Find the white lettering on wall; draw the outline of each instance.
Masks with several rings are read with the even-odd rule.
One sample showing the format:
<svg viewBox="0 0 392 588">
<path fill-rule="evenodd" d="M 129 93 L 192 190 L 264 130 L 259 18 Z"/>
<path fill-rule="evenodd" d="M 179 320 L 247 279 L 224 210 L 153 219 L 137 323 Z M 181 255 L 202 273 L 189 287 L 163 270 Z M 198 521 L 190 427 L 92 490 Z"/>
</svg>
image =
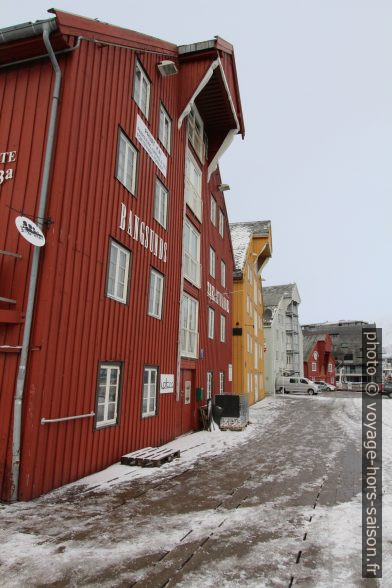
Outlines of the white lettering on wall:
<svg viewBox="0 0 392 588">
<path fill-rule="evenodd" d="M 228 313 L 229 313 L 229 300 L 220 292 L 209 282 L 207 280 L 207 294 L 208 298 L 217 304 L 224 310 Z"/>
<path fill-rule="evenodd" d="M 0 164 L 8 164 L 12 163 L 16 161 L 16 151 L 7 151 L 5 152 L 0 152 Z M 6 169 L 0 170 L 0 185 L 5 181 L 13 179 L 14 175 L 14 168 L 8 168 Z"/>
<path fill-rule="evenodd" d="M 143 247 L 160 260 L 166 263 L 167 261 L 167 242 L 162 239 L 157 233 L 142 220 L 130 210 L 127 216 L 127 208 L 125 204 L 121 202 L 120 209 L 120 214 L 119 227 L 121 231 L 125 231 L 135 241 L 139 242 Z"/>
</svg>

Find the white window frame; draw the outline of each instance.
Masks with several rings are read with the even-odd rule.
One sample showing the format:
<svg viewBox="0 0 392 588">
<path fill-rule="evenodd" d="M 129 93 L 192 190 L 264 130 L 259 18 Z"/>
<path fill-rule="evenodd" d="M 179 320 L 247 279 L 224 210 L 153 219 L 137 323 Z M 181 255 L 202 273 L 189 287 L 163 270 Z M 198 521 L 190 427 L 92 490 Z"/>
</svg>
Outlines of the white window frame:
<svg viewBox="0 0 392 588">
<path fill-rule="evenodd" d="M 207 375 L 206 394 L 206 398 L 207 400 L 211 398 L 212 398 L 212 394 L 213 378 L 213 372 L 211 371 L 207 371 Z"/>
<path fill-rule="evenodd" d="M 248 393 L 251 393 L 252 391 L 252 373 L 250 372 L 248 372 L 247 377 L 248 380 L 247 385 L 247 389 Z"/>
<path fill-rule="evenodd" d="M 138 151 L 120 127 L 118 137 L 117 155 L 116 166 L 116 177 L 121 183 L 132 195 L 136 194 L 137 167 L 138 163 Z"/>
<path fill-rule="evenodd" d="M 224 343 L 226 340 L 226 318 L 225 316 L 221 314 L 220 317 L 220 342 Z"/>
<path fill-rule="evenodd" d="M 251 285 L 252 283 L 252 272 L 250 264 L 248 262 L 247 266 L 247 270 L 248 280 Z"/>
<path fill-rule="evenodd" d="M 332 363 L 328 363 L 328 372 L 331 373 L 332 373 Z"/>
<path fill-rule="evenodd" d="M 210 218 L 211 222 L 215 227 L 216 225 L 216 216 L 217 204 L 215 199 L 213 195 L 211 193 L 210 200 Z"/>
<path fill-rule="evenodd" d="M 253 348 L 252 342 L 252 338 L 250 334 L 251 333 L 247 333 L 247 349 L 248 353 L 252 353 L 252 346 Z"/>
<path fill-rule="evenodd" d="M 186 357 L 197 358 L 198 354 L 198 301 L 192 297 L 183 292 L 181 308 L 181 356 Z"/>
<path fill-rule="evenodd" d="M 214 339 L 215 316 L 215 310 L 210 307 L 208 307 L 208 338 L 210 339 Z"/>
<path fill-rule="evenodd" d="M 127 304 L 128 299 L 129 275 L 131 256 L 131 252 L 127 249 L 112 239 L 110 239 L 109 244 L 108 264 L 106 286 L 106 296 L 112 299 L 123 304 Z M 121 255 L 125 255 L 125 265 L 122 267 L 120 263 Z M 118 293 L 119 286 L 122 286 L 122 293 Z M 121 272 L 124 271 L 123 279 L 121 279 Z M 112 255 L 115 251 L 115 259 L 113 259 Z M 111 287 L 111 281 L 113 281 L 113 287 Z"/>
<path fill-rule="evenodd" d="M 195 105 L 193 104 L 187 118 L 187 135 L 189 140 L 201 162 L 204 163 L 205 156 L 204 133 L 204 124 L 202 119 Z"/>
<path fill-rule="evenodd" d="M 198 288 L 200 288 L 201 275 L 200 254 L 200 246 L 201 238 L 200 234 L 189 220 L 185 218 L 184 224 L 183 247 L 183 257 L 184 277 Z M 196 252 L 190 250 L 190 246 L 193 239 L 196 239 Z"/>
<path fill-rule="evenodd" d="M 168 200 L 168 195 L 169 193 L 167 189 L 159 179 L 160 178 L 156 178 L 155 184 L 154 197 L 154 217 L 161 226 L 165 229 L 167 229 L 167 222 Z"/>
<path fill-rule="evenodd" d="M 219 394 L 224 394 L 224 371 L 219 371 Z"/>
<path fill-rule="evenodd" d="M 158 394 L 159 374 L 159 370 L 158 366 L 154 365 L 145 365 L 143 371 L 143 381 L 142 404 L 142 418 L 153 416 L 157 415 L 157 398 Z M 155 373 L 155 383 L 152 382 L 152 373 Z M 148 380 L 145 384 L 145 375 L 147 371 L 148 376 Z M 153 400 L 153 408 L 150 408 L 151 400 Z M 147 406 L 144 408 L 145 400 Z"/>
<path fill-rule="evenodd" d="M 257 341 L 255 339 L 254 346 L 254 367 L 256 371 L 258 368 L 258 361 L 259 357 L 258 350 L 258 345 L 259 345 Z"/>
<path fill-rule="evenodd" d="M 202 221 L 202 171 L 194 156 L 189 149 L 187 148 L 185 166 L 185 197 L 186 203 L 201 223 Z"/>
<path fill-rule="evenodd" d="M 184 381 L 184 404 L 190 404 L 191 402 L 191 396 L 192 384 L 191 380 L 188 380 Z"/>
<path fill-rule="evenodd" d="M 121 383 L 121 363 L 113 362 L 101 362 L 99 365 L 96 399 L 96 411 L 95 426 L 97 429 L 103 427 L 117 424 L 118 420 L 118 408 Z M 109 406 L 114 404 L 114 415 L 112 418 L 108 418 Z M 98 420 L 99 410 L 100 405 L 104 407 L 104 412 L 102 420 Z M 103 402 L 100 402 L 100 392 L 101 388 L 104 388 L 104 397 Z M 101 384 L 101 372 L 103 372 L 106 371 L 104 385 Z M 115 392 L 114 400 L 110 400 L 110 395 L 114 386 Z M 113 385 L 111 377 L 112 373 L 116 374 L 116 380 Z"/>
<path fill-rule="evenodd" d="M 317 370 L 317 364 L 314 362 L 312 362 L 312 372 L 316 372 Z"/>
<path fill-rule="evenodd" d="M 221 262 L 221 271 L 220 276 L 221 280 L 221 284 L 223 288 L 226 288 L 226 264 L 222 259 Z"/>
<path fill-rule="evenodd" d="M 210 245 L 209 252 L 209 272 L 212 277 L 215 278 L 216 262 L 216 256 L 215 251 Z"/>
<path fill-rule="evenodd" d="M 160 319 L 162 318 L 163 297 L 164 285 L 164 275 L 160 272 L 153 268 L 151 268 L 150 271 L 149 289 L 148 302 L 148 315 L 155 318 Z"/>
<path fill-rule="evenodd" d="M 133 87 L 133 97 L 138 106 L 148 120 L 149 114 L 150 102 L 151 86 L 151 82 L 139 60 L 136 60 L 135 63 L 134 82 Z M 143 104 L 143 82 L 146 86 L 146 105 Z M 139 88 L 137 88 L 137 75 L 138 71 L 140 74 L 140 79 Z"/>
<path fill-rule="evenodd" d="M 171 145 L 171 134 L 172 122 L 171 118 L 162 103 L 160 104 L 159 127 L 159 139 L 161 143 L 168 153 L 170 155 Z"/>
<path fill-rule="evenodd" d="M 224 215 L 221 209 L 219 207 L 219 233 L 223 239 L 224 236 Z"/>
</svg>

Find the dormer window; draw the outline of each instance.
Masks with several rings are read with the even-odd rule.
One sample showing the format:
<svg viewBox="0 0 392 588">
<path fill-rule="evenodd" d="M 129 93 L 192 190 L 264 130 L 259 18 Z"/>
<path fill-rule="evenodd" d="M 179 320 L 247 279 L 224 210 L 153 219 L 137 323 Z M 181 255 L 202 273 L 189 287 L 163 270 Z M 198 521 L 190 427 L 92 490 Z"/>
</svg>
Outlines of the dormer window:
<svg viewBox="0 0 392 588">
<path fill-rule="evenodd" d="M 193 105 L 189 114 L 187 118 L 187 130 L 188 138 L 195 151 L 199 158 L 202 163 L 204 163 L 205 156 L 204 133 L 204 127 L 203 122 L 197 109 L 195 105 Z"/>
</svg>

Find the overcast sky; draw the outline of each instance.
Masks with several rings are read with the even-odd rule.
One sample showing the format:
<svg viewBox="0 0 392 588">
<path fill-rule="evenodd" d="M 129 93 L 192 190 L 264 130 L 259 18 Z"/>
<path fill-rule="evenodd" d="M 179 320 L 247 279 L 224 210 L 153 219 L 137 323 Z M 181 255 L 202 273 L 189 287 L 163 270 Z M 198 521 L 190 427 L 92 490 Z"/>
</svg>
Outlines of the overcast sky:
<svg viewBox="0 0 392 588">
<path fill-rule="evenodd" d="M 231 222 L 270 219 L 272 223 L 273 255 L 265 270 L 265 285 L 296 282 L 301 296 L 300 319 L 302 323 L 344 319 L 374 320 L 385 329 L 384 338 L 392 341 L 392 202 L 392 2 L 388 0 L 268 0 L 234 2 L 230 0 L 167 1 L 58 0 L 57 8 L 150 34 L 178 44 L 204 40 L 220 35 L 234 45 L 246 131 L 245 142 L 238 137 L 220 162 L 223 181 L 230 184 L 231 191 L 225 193 Z M 48 17 L 46 9 L 50 7 L 45 0 L 5 2 L 0 13 L 0 28 Z"/>
</svg>

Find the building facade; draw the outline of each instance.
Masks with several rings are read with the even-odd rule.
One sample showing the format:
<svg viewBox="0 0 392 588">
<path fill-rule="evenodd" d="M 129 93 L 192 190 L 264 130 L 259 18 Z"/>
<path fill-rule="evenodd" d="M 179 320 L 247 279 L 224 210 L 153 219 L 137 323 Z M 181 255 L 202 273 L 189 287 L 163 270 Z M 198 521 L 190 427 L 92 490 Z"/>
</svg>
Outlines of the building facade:
<svg viewBox="0 0 392 588">
<path fill-rule="evenodd" d="M 233 247 L 235 264 L 233 278 L 233 296 L 234 302 L 233 319 L 233 391 L 242 394 L 247 393 L 249 405 L 265 398 L 264 356 L 263 302 L 262 283 L 262 271 L 272 254 L 272 234 L 270 221 L 251 222 L 230 224 L 231 236 Z"/>
<path fill-rule="evenodd" d="M 275 385 L 276 377 L 280 375 L 298 375 L 303 376 L 303 349 L 302 334 L 299 322 L 299 305 L 301 300 L 296 284 L 281 285 L 263 288 L 264 300 L 264 329 L 266 344 L 265 368 L 266 374 L 266 392 L 271 395 L 275 394 Z"/>
<path fill-rule="evenodd" d="M 0 167 L 0 378 L 2 382 L 0 436 L 0 499 L 29 499 L 114 463 L 123 454 L 142 447 L 159 445 L 198 426 L 198 407 L 208 393 L 231 390 L 231 295 L 221 284 L 232 273 L 233 259 L 218 162 L 233 137 L 244 130 L 232 45 L 220 39 L 182 47 L 121 28 L 53 10 L 55 18 L 2 30 L 0 49 L 1 146 Z M 15 228 L 16 216 L 26 217 L 25 228 L 37 232 L 41 227 L 47 243 L 41 248 L 30 245 Z M 221 337 L 208 338 L 208 307 L 215 311 L 215 326 Z M 216 256 L 216 275 L 211 276 L 207 262 L 212 247 Z M 211 199 L 215 198 L 216 224 L 212 224 Z"/>
<path fill-rule="evenodd" d="M 313 381 L 324 381 L 335 386 L 336 382 L 335 359 L 332 354 L 332 345 L 331 336 L 327 335 L 303 335 L 303 349 L 304 371 L 304 376 Z"/>
<path fill-rule="evenodd" d="M 336 383 L 339 388 L 346 389 L 355 389 L 360 390 L 364 379 L 362 365 L 362 329 L 366 327 L 376 328 L 375 323 L 370 323 L 363 321 L 343 321 L 302 325 L 303 335 L 318 335 L 327 334 L 331 337 L 332 345 L 332 353 L 336 362 Z"/>
</svg>

